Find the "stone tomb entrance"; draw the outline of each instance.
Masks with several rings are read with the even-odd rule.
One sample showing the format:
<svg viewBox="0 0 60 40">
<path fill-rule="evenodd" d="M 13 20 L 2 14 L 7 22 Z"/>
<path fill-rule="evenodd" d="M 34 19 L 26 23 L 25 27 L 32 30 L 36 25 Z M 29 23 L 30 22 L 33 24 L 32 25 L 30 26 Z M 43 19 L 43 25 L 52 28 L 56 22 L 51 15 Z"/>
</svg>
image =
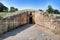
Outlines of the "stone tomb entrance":
<svg viewBox="0 0 60 40">
<path fill-rule="evenodd" d="M 33 22 L 32 17 L 30 17 L 29 20 L 29 24 L 32 24 Z"/>
<path fill-rule="evenodd" d="M 29 15 L 29 24 L 34 24 L 33 19 L 32 12 L 30 12 Z"/>
</svg>

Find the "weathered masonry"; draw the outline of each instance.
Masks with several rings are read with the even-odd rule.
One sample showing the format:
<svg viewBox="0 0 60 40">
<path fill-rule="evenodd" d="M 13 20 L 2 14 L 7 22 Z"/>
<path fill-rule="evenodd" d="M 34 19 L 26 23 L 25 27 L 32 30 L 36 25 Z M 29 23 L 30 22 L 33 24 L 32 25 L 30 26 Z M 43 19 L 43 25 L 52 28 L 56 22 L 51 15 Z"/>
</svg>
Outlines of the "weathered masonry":
<svg viewBox="0 0 60 40">
<path fill-rule="evenodd" d="M 34 15 L 35 11 L 27 11 L 25 12 L 26 11 L 22 12 L 10 13 L 9 15 L 5 16 L 2 16 L 4 17 L 0 19 L 0 33 L 3 33 L 15 28 L 20 27 L 22 25 L 30 23 L 35 23 L 34 19 L 35 21 L 35 15 L 34 17 L 35 13 Z M 11 16 L 11 14 L 12 14 L 12 15 Z"/>
<path fill-rule="evenodd" d="M 41 26 L 44 27 L 51 29 L 51 31 L 53 31 L 57 33 L 60 33 L 60 24 L 59 26 L 60 22 L 60 21 L 58 21 L 54 18 L 50 16 L 51 15 L 37 10 L 23 10 L 21 11 L 20 11 L 12 13 L 8 13 L 8 15 L 4 15 L 0 17 L 0 33 L 3 33 L 8 31 L 12 29 L 14 29 L 21 26 L 21 25 L 28 24 L 32 24 L 30 23 L 39 25 Z"/>
</svg>

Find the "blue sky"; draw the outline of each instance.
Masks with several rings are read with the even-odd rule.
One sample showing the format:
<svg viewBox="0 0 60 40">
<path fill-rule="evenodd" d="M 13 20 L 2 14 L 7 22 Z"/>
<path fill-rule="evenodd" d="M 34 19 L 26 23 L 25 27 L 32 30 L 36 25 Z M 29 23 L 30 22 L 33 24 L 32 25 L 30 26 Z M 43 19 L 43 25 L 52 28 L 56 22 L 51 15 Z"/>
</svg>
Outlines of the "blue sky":
<svg viewBox="0 0 60 40">
<path fill-rule="evenodd" d="M 46 10 L 48 6 L 49 5 L 50 5 L 55 9 L 56 9 L 60 10 L 60 0 L 0 0 L 0 2 L 1 2 L 6 6 L 9 8 L 12 6 L 17 8 L 20 9 L 41 9 Z"/>
</svg>

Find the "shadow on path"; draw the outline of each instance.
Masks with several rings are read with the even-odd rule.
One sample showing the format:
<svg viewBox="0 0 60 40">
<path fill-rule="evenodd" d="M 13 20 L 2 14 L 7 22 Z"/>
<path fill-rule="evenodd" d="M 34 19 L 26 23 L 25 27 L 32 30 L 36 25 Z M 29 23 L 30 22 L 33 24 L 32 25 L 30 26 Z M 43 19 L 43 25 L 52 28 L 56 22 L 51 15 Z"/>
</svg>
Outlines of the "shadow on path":
<svg viewBox="0 0 60 40">
<path fill-rule="evenodd" d="M 28 25 L 24 25 L 16 29 L 6 33 L 0 38 L 4 39 L 10 37 L 10 36 L 14 36 L 28 28 L 32 26 L 33 25 L 35 24 L 26 24 Z"/>
</svg>

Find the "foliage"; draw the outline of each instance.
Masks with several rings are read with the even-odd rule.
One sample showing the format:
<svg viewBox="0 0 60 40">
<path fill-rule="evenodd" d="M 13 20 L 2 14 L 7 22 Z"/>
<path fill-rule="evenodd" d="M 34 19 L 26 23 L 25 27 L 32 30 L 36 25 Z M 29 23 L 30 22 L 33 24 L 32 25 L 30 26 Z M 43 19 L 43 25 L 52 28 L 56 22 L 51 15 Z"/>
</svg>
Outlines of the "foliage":
<svg viewBox="0 0 60 40">
<path fill-rule="evenodd" d="M 14 12 L 19 10 L 18 9 L 13 7 L 10 7 L 10 12 Z"/>
<path fill-rule="evenodd" d="M 8 8 L 1 3 L 0 4 L 0 12 L 4 12 L 8 11 Z"/>
<path fill-rule="evenodd" d="M 10 12 L 14 12 L 15 10 L 15 8 L 14 7 L 10 7 Z"/>
<path fill-rule="evenodd" d="M 39 11 L 43 11 L 45 10 L 39 9 Z"/>
<path fill-rule="evenodd" d="M 59 10 L 55 9 L 57 10 L 54 10 L 54 14 L 60 14 Z"/>
<path fill-rule="evenodd" d="M 18 11 L 17 7 L 16 9 L 15 7 L 15 11 Z"/>
<path fill-rule="evenodd" d="M 48 9 L 46 11 L 49 13 L 53 13 L 53 9 L 51 5 L 48 5 Z"/>
</svg>

